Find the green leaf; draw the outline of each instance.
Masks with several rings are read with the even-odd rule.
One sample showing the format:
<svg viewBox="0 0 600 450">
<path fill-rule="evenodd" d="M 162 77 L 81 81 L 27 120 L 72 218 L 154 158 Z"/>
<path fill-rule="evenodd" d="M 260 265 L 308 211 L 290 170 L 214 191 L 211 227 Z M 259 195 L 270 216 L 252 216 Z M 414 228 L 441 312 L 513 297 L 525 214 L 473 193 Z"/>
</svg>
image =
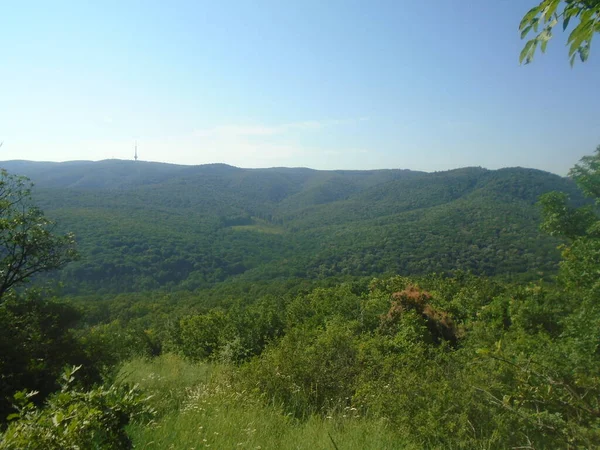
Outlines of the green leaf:
<svg viewBox="0 0 600 450">
<path fill-rule="evenodd" d="M 581 15 L 580 21 L 580 25 L 586 25 L 591 22 L 591 19 L 594 13 L 595 12 L 591 9 L 585 9 Z"/>
<path fill-rule="evenodd" d="M 527 25 L 529 26 L 525 27 L 521 33 L 521 39 L 523 39 L 529 32 L 532 28 L 532 25 Z"/>
<path fill-rule="evenodd" d="M 560 2 L 560 0 L 554 0 L 546 7 L 544 16 L 546 21 L 549 21 L 552 16 L 555 12 Z"/>
<path fill-rule="evenodd" d="M 531 61 L 533 56 L 532 53 L 532 49 L 534 49 L 534 45 L 536 45 L 536 39 L 530 39 L 525 45 L 521 53 L 519 59 L 520 64 L 521 62 L 522 64 L 525 59 L 525 64 L 527 64 Z"/>
<path fill-rule="evenodd" d="M 571 17 L 572 16 L 569 16 L 565 18 L 563 22 L 563 31 L 567 31 L 566 30 L 569 24 Z"/>
<path fill-rule="evenodd" d="M 531 22 L 533 18 L 537 15 L 541 7 L 539 5 L 532 8 L 526 13 L 521 21 L 519 26 L 519 30 L 522 30 L 527 24 L 527 23 Z"/>
<path fill-rule="evenodd" d="M 579 50 L 578 50 L 581 61 L 584 62 L 588 59 L 589 55 L 590 47 L 589 42 L 588 44 L 579 48 Z"/>
<path fill-rule="evenodd" d="M 580 23 L 573 31 L 570 35 L 568 39 L 568 43 L 570 43 L 569 56 L 572 56 L 581 46 L 585 39 L 585 34 L 583 28 Z"/>
</svg>

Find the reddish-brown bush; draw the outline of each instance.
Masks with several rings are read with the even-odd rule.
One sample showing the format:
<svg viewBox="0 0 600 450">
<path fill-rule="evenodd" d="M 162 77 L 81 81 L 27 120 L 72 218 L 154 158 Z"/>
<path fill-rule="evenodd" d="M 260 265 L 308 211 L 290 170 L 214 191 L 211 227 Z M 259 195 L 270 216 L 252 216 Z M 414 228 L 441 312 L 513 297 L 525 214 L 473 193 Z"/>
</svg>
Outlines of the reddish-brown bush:
<svg viewBox="0 0 600 450">
<path fill-rule="evenodd" d="M 412 285 L 408 285 L 403 291 L 393 293 L 391 297 L 391 306 L 387 314 L 383 315 L 381 323 L 383 327 L 388 328 L 393 324 L 397 324 L 404 313 L 408 311 L 416 311 L 424 320 L 434 342 L 439 343 L 443 340 L 456 344 L 459 337 L 459 330 L 454 324 L 447 312 L 440 310 L 430 305 L 432 297 L 430 293 Z"/>
</svg>

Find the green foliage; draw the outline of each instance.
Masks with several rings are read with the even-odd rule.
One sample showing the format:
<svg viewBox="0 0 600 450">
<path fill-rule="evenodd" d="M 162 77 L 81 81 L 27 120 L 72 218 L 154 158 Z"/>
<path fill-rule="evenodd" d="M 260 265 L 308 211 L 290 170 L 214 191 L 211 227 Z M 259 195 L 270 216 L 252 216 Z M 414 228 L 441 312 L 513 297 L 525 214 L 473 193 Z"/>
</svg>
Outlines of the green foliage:
<svg viewBox="0 0 600 450">
<path fill-rule="evenodd" d="M 344 449 L 418 449 L 396 433 L 384 420 L 368 419 L 359 416 L 355 408 L 348 407 L 326 418 L 315 414 L 302 421 L 293 418 L 275 403 L 266 404 L 260 395 L 241 390 L 231 384 L 231 376 L 214 366 L 190 363 L 172 355 L 163 355 L 157 359 L 143 361 L 136 359 L 122 368 L 128 379 L 139 384 L 153 394 L 151 404 L 168 405 L 174 406 L 160 409 L 155 421 L 149 425 L 141 423 L 130 425 L 129 430 L 135 448 L 168 448 L 189 450 L 190 448 L 307 449 L 330 450 L 336 447 Z"/>
<path fill-rule="evenodd" d="M 285 409 L 297 417 L 307 417 L 315 413 L 329 413 L 342 410 L 349 405 L 357 372 L 357 350 L 351 324 L 346 324 L 341 321 L 332 321 L 324 328 L 297 327 L 289 331 L 278 344 L 268 349 L 257 359 L 242 368 L 240 377 L 251 392 L 259 392 L 277 404 L 283 404 Z"/>
<path fill-rule="evenodd" d="M 103 364 L 93 352 L 87 353 L 75 336 L 72 329 L 81 315 L 69 304 L 52 302 L 32 293 L 22 297 L 7 295 L 0 306 L 0 425 L 11 411 L 12 396 L 15 392 L 23 390 L 33 390 L 39 392 L 33 400 L 39 404 L 50 394 L 59 387 L 57 380 L 65 365 L 84 364 L 85 368 L 81 371 L 80 381 L 88 385 L 99 380 L 100 374 L 97 366 Z"/>
<path fill-rule="evenodd" d="M 560 0 L 542 0 L 539 4 L 528 11 L 520 22 L 519 29 L 523 40 L 530 32 L 538 34 L 526 43 L 519 57 L 520 62 L 527 64 L 531 62 L 538 48 L 545 53 L 548 41 L 552 38 L 554 27 L 562 21 L 562 28 L 565 32 L 570 24 L 577 23 L 568 36 L 569 56 L 572 67 L 578 54 L 581 61 L 585 62 L 589 56 L 591 42 L 594 34 L 600 32 L 600 0 L 568 0 L 564 2 Z"/>
<path fill-rule="evenodd" d="M 215 310 L 203 315 L 196 315 L 182 319 L 179 326 L 180 330 L 181 351 L 186 356 L 195 360 L 199 360 L 207 358 L 219 349 L 222 344 L 223 339 L 221 337 L 226 325 L 226 316 L 223 312 Z"/>
<path fill-rule="evenodd" d="M 235 389 L 261 395 L 268 404 L 279 405 L 293 417 L 308 418 L 315 414 L 327 417 L 349 411 L 370 419 L 385 418 L 399 435 L 419 448 L 491 448 L 529 446 L 542 449 L 556 445 L 594 447 L 600 436 L 595 392 L 599 389 L 597 340 L 598 308 L 591 308 L 593 296 L 580 304 L 581 296 L 556 286 L 510 286 L 458 273 L 455 278 L 428 277 L 417 280 L 400 277 L 372 281 L 368 287 L 354 292 L 347 284 L 299 295 L 286 304 L 287 319 L 282 338 L 272 341 L 258 357 L 241 365 L 232 385 Z M 454 340 L 445 337 L 431 321 L 438 321 L 455 328 Z M 589 321 L 582 318 L 585 310 Z"/>
<path fill-rule="evenodd" d="M 579 208 L 574 208 L 569 205 L 569 198 L 566 193 L 558 192 L 551 192 L 541 196 L 539 202 L 543 210 L 541 227 L 542 231 L 554 236 L 563 236 L 567 238 L 572 239 L 585 235 L 591 225 L 598 220 L 592 207 L 588 206 Z"/>
<path fill-rule="evenodd" d="M 600 260 L 600 218 L 597 214 L 597 209 L 586 207 L 576 209 L 571 207 L 567 204 L 568 196 L 561 193 L 550 193 L 542 197 L 543 217 L 542 229 L 549 233 L 564 236 L 571 239 L 571 245 L 564 247 L 561 265 L 560 279 L 571 291 L 595 289 Z M 585 194 L 596 201 L 596 207 L 600 202 L 600 147 L 598 147 L 594 155 L 586 156 L 570 171 L 570 175 Z"/>
<path fill-rule="evenodd" d="M 123 368 L 129 379 L 138 381 L 154 398 L 150 403 L 162 413 L 155 426 L 136 425 L 130 428 L 135 445 L 205 445 L 227 446 L 241 443 L 276 447 L 298 433 L 316 432 L 313 446 L 327 448 L 327 429 L 339 444 L 358 430 L 374 430 L 384 423 L 385 442 L 401 442 L 398 447 L 431 448 L 500 448 L 526 446 L 537 448 L 571 447 L 592 448 L 598 445 L 600 429 L 596 414 L 600 382 L 597 332 L 600 322 L 596 291 L 584 286 L 575 290 L 558 285 L 514 286 L 458 272 L 455 277 L 429 276 L 421 278 L 399 277 L 313 288 L 280 298 L 264 293 L 262 299 L 249 298 L 248 290 L 229 293 L 241 301 L 224 300 L 219 308 L 181 317 L 186 331 L 175 346 L 189 345 L 190 359 L 208 359 L 212 364 L 226 362 L 225 367 L 194 366 L 168 354 L 151 361 L 137 359 Z M 430 321 L 451 324 L 456 329 L 455 340 L 447 340 Z M 252 359 L 242 349 L 270 332 L 270 337 L 254 347 Z M 144 313 L 151 314 L 162 310 L 152 305 Z M 120 316 L 134 316 L 119 310 Z"/>
<path fill-rule="evenodd" d="M 267 296 L 250 305 L 238 303 L 234 304 L 226 313 L 218 309 L 213 309 L 204 314 L 185 316 L 181 318 L 176 328 L 171 331 L 171 338 L 175 349 L 188 358 L 196 361 L 210 359 L 233 363 L 239 362 L 261 353 L 267 344 L 283 332 L 284 311 L 283 306 L 279 300 L 273 297 Z"/>
<path fill-rule="evenodd" d="M 118 319 L 109 323 L 96 325 L 79 332 L 81 342 L 86 352 L 96 365 L 102 365 L 103 373 L 109 373 L 121 363 L 133 358 L 142 356 L 147 357 L 156 356 L 161 353 L 161 344 L 150 331 L 144 330 L 132 323 L 125 327 Z"/>
<path fill-rule="evenodd" d="M 554 190 L 566 191 L 577 205 L 584 201 L 571 181 L 540 171 L 516 168 L 491 171 L 480 168 L 468 168 L 432 174 L 398 170 L 374 171 L 317 171 L 305 169 L 241 169 L 224 166 L 185 167 L 146 163 L 135 165 L 124 162 L 107 161 L 94 163 L 62 164 L 13 163 L 12 168 L 32 177 L 36 182 L 35 198 L 63 232 L 75 232 L 82 257 L 51 278 L 62 281 L 66 294 L 109 295 L 128 292 L 204 290 L 223 282 L 261 282 L 293 278 L 324 279 L 334 277 L 390 275 L 396 273 L 417 275 L 462 270 L 480 274 L 538 279 L 556 273 L 560 253 L 556 249 L 556 239 L 538 233 L 539 210 L 532 207 L 539 195 Z"/>
<path fill-rule="evenodd" d="M 585 156 L 581 159 L 580 163 L 575 165 L 569 172 L 569 176 L 576 180 L 578 187 L 588 196 L 594 198 L 596 202 L 600 202 L 600 144 L 596 149 L 594 155 Z"/>
<path fill-rule="evenodd" d="M 600 315 L 596 286 L 567 284 L 515 286 L 458 272 L 455 277 L 429 276 L 421 278 L 399 277 L 310 289 L 278 300 L 269 295 L 252 301 L 244 290 L 229 293 L 242 300 L 223 302 L 220 308 L 181 318 L 186 330 L 174 348 L 187 344 L 190 358 L 231 363 L 218 386 L 191 389 L 187 398 L 184 390 L 173 386 L 162 392 L 160 386 L 170 368 L 179 374 L 179 364 L 166 354 L 159 361 L 171 361 L 158 372 L 143 377 L 151 393 L 164 396 L 162 425 L 156 428 L 133 427 L 133 436 L 141 442 L 157 441 L 164 445 L 175 440 L 194 441 L 186 428 L 192 419 L 214 433 L 228 433 L 240 442 L 251 442 L 261 445 L 274 439 L 271 431 L 242 438 L 240 421 L 247 420 L 250 409 L 277 423 L 279 417 L 294 417 L 303 429 L 311 424 L 353 418 L 349 431 L 384 420 L 403 443 L 418 448 L 500 448 L 526 446 L 545 449 L 557 446 L 591 448 L 598 445 L 600 426 L 597 419 L 600 365 L 597 334 Z M 212 445 L 230 441 L 201 429 L 193 433 Z M 271 336 L 253 349 L 251 360 L 243 349 L 271 329 Z M 435 322 L 455 329 L 452 340 L 440 332 Z M 277 425 L 289 431 L 293 423 Z M 271 422 L 262 422 L 267 431 Z M 568 276 L 563 266 L 561 276 Z"/>
<path fill-rule="evenodd" d="M 122 364 L 119 368 L 119 373 L 117 377 L 121 382 L 138 386 L 144 393 L 149 395 L 148 405 L 157 412 L 158 416 L 171 413 L 178 413 L 184 406 L 189 395 L 190 389 L 200 384 L 208 383 L 219 374 L 219 367 L 205 363 L 195 363 L 176 354 L 166 353 L 153 358 L 144 358 L 136 357 Z"/>
<path fill-rule="evenodd" d="M 568 288 L 575 292 L 583 289 L 589 291 L 596 292 L 599 286 L 600 260 L 600 239 L 596 238 L 587 238 L 583 237 L 576 240 L 569 246 L 563 250 L 563 259 L 559 276 L 559 280 Z"/>
<path fill-rule="evenodd" d="M 88 391 L 68 387 L 49 398 L 46 408 L 36 410 L 22 393 L 18 420 L 9 426 L 0 445 L 89 448 L 122 448 L 131 445 L 122 428 L 141 404 L 155 407 L 161 413 L 154 424 L 130 424 L 130 436 L 138 447 L 232 447 L 391 448 L 591 448 L 600 447 L 600 302 L 600 241 L 595 207 L 587 206 L 569 183 L 536 171 L 467 169 L 431 175 L 399 173 L 317 173 L 301 170 L 248 171 L 220 166 L 200 169 L 198 178 L 165 178 L 133 188 L 122 185 L 122 191 L 65 191 L 73 204 L 61 212 L 82 218 L 78 226 L 90 230 L 95 220 L 108 220 L 110 231 L 101 233 L 110 245 L 94 247 L 102 266 L 90 259 L 77 268 L 79 276 L 99 274 L 93 283 L 105 284 L 104 269 L 119 291 L 130 278 L 152 288 L 162 285 L 172 292 L 124 293 L 111 298 L 100 292 L 76 301 L 86 309 L 83 326 L 76 334 L 85 345 L 83 355 L 99 365 L 113 366 L 133 357 L 121 370 L 123 378 L 136 381 L 154 398 L 145 404 L 135 392 L 106 387 Z M 59 344 L 78 355 L 68 310 L 56 315 L 51 304 L 28 317 L 27 302 L 11 302 L 9 294 L 0 308 L 6 328 L 7 356 L 26 365 L 44 361 L 39 373 L 50 391 L 62 359 L 53 351 Z M 567 239 L 558 278 L 552 283 L 515 284 L 448 269 L 460 267 L 491 274 L 526 271 L 535 279 L 552 263 L 542 249 L 559 241 L 541 238 L 532 226 L 540 217 L 534 205 L 537 197 L 559 185 L 567 194 L 548 193 L 541 199 L 545 231 Z M 572 176 L 594 197 L 600 151 L 573 169 Z M 195 200 L 189 187 L 195 183 L 220 193 Z M 356 279 L 352 275 L 400 271 L 411 276 Z M 29 382 L 20 387 L 3 367 L 1 377 L 12 382 L 5 395 L 31 388 Z M 151 222 L 147 204 L 161 205 L 163 215 Z M 255 224 L 280 227 L 282 234 L 257 232 Z M 185 285 L 205 288 L 194 292 L 173 290 Z M 231 198 L 244 188 L 247 204 Z M 96 207 L 80 208 L 95 196 Z M 428 272 L 437 267 L 443 274 L 413 275 Z M 217 280 L 230 280 L 207 290 Z M 158 356 L 165 349 L 178 353 Z M 170 207 L 169 202 L 192 206 Z M 139 256 L 148 266 L 139 268 Z"/>
<path fill-rule="evenodd" d="M 0 267 L 0 303 L 10 289 L 29 280 L 33 275 L 62 267 L 68 262 L 75 258 L 74 241 L 73 235 L 57 236 L 52 233 L 53 223 L 46 218 L 41 211 L 31 203 L 31 183 L 26 178 L 12 175 L 2 169 L 0 173 Z"/>
<path fill-rule="evenodd" d="M 0 439 L 0 449 L 12 450 L 23 449 L 55 450 L 85 448 L 118 450 L 132 448 L 131 442 L 125 431 L 125 426 L 133 420 L 141 420 L 146 422 L 152 417 L 153 411 L 146 405 L 147 400 L 138 389 L 113 384 L 107 387 L 100 387 L 87 391 L 81 391 L 74 387 L 74 374 L 80 367 L 66 370 L 62 377 L 62 390 L 50 397 L 43 408 L 36 408 L 29 400 L 36 392 L 19 392 L 15 396 L 19 411 L 10 417 L 12 421 Z"/>
<path fill-rule="evenodd" d="M 559 446 L 571 448 L 594 448 L 600 445 L 600 405 L 598 401 L 600 390 L 598 339 L 599 312 L 598 307 L 598 274 L 600 270 L 600 242 L 597 231 L 599 221 L 593 208 L 574 209 L 567 204 L 568 196 L 552 192 L 542 198 L 544 223 L 543 227 L 546 231 L 570 238 L 570 242 L 564 249 L 558 280 L 560 284 L 555 292 L 547 292 L 539 286 L 521 291 L 506 303 L 503 333 L 494 332 L 497 345 L 489 347 L 482 355 L 488 355 L 512 381 L 498 386 L 496 392 L 480 387 L 492 403 L 505 409 L 511 417 L 517 418 L 529 441 L 543 442 L 551 435 Z M 600 151 L 594 155 L 586 157 L 570 173 L 586 194 L 597 199 Z M 482 322 L 480 330 L 486 325 Z"/>
</svg>

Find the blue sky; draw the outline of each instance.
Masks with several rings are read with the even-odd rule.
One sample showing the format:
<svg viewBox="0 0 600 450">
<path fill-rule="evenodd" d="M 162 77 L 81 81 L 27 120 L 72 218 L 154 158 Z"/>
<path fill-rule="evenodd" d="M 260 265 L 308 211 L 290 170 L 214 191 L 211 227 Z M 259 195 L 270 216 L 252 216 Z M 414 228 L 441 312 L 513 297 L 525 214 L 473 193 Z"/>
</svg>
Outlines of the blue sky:
<svg viewBox="0 0 600 450">
<path fill-rule="evenodd" d="M 0 160 L 21 159 L 61 161 L 79 159 L 132 158 L 136 139 L 141 159 L 186 164 L 221 162 L 243 167 L 300 166 L 322 169 L 404 168 L 431 171 L 467 166 L 494 168 L 513 166 L 535 167 L 564 175 L 583 155 L 592 153 L 600 141 L 600 49 L 593 46 L 589 62 L 570 68 L 565 45 L 566 36 L 558 34 L 532 65 L 520 66 L 517 59 L 523 44 L 517 30 L 520 19 L 536 0 L 337 1 L 333 0 L 121 2 L 3 2 L 0 32 L 0 142 Z"/>
</svg>

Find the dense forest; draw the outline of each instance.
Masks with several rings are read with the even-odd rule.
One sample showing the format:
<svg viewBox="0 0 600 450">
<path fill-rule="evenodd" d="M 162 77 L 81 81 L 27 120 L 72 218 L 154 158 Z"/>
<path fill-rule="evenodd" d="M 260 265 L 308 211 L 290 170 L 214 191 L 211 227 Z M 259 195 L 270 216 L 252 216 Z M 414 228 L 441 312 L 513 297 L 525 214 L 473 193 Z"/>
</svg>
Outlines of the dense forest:
<svg viewBox="0 0 600 450">
<path fill-rule="evenodd" d="M 437 173 L 402 171 L 317 171 L 306 169 L 242 169 L 221 165 L 190 167 L 126 161 L 51 163 L 6 162 L 0 185 L 3 271 L 0 286 L 0 410 L 2 429 L 0 448 L 301 448 L 592 448 L 600 445 L 598 274 L 600 270 L 597 208 L 599 151 L 583 160 L 568 179 L 536 170 L 516 168 L 492 171 L 476 167 Z"/>
<path fill-rule="evenodd" d="M 535 206 L 539 196 L 553 190 L 567 192 L 576 204 L 584 201 L 571 180 L 537 170 L 517 168 L 494 170 L 471 168 L 432 173 L 397 170 L 361 171 L 320 171 L 305 169 L 242 169 L 224 165 L 212 165 L 192 167 L 143 162 L 109 160 L 99 162 L 39 163 L 12 161 L 3 164 L 10 172 L 28 176 L 34 182 L 36 202 L 63 232 L 74 232 L 81 257 L 58 274 L 65 293 L 102 295 L 163 289 L 199 290 L 227 280 L 259 281 L 294 278 L 317 279 L 342 276 L 421 275 L 462 270 L 482 275 L 531 280 L 552 276 L 559 260 L 558 241 L 539 232 L 540 209 Z"/>
</svg>

